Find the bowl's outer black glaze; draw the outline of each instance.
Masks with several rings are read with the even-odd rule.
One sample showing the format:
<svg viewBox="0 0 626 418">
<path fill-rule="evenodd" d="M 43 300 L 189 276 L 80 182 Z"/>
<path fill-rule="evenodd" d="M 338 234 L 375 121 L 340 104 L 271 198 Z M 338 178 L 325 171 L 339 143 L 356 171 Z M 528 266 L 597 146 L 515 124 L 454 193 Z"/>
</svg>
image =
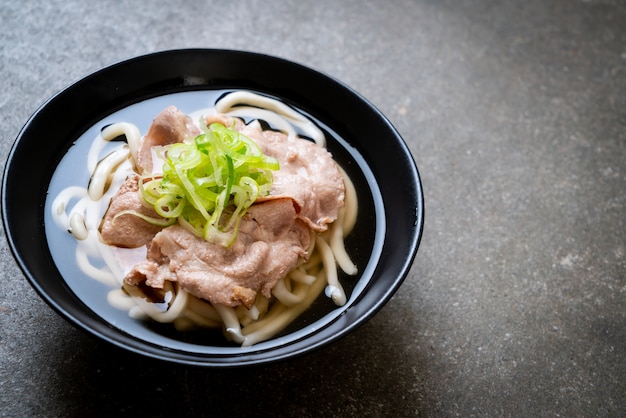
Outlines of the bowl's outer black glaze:
<svg viewBox="0 0 626 418">
<path fill-rule="evenodd" d="M 422 187 L 416 165 L 405 143 L 392 125 L 376 108 L 347 86 L 325 75 L 301 65 L 275 57 L 242 51 L 190 49 L 161 52 L 139 57 L 107 67 L 80 80 L 50 99 L 33 114 L 20 133 L 8 157 L 2 184 L 2 216 L 10 247 L 22 271 L 41 297 L 66 319 L 80 328 L 121 347 L 155 358 L 200 366 L 240 366 L 281 360 L 319 348 L 355 329 L 380 309 L 391 297 L 407 275 L 419 247 L 424 221 L 424 207 Z M 44 232 L 43 210 L 50 178 L 65 152 L 82 133 L 105 115 L 139 101 L 169 93 L 191 90 L 220 88 L 250 89 L 271 94 L 296 105 L 331 127 L 364 157 L 378 183 L 385 207 L 385 235 L 381 256 L 368 287 L 361 297 L 331 324 L 303 339 L 267 350 L 250 351 L 240 355 L 205 355 L 167 350 L 144 342 L 121 332 L 91 312 L 70 290 L 56 268 L 50 254 Z"/>
</svg>

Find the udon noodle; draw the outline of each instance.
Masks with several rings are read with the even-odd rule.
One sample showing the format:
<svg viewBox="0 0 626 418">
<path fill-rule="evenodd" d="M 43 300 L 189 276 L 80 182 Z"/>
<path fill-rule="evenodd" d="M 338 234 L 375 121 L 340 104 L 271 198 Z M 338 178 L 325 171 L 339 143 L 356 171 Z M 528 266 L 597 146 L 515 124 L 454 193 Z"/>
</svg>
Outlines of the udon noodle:
<svg viewBox="0 0 626 418">
<path fill-rule="evenodd" d="M 69 231 L 77 241 L 76 258 L 79 268 L 85 275 L 110 287 L 107 299 L 112 306 L 127 311 L 132 318 L 149 319 L 162 323 L 172 323 L 177 330 L 184 331 L 200 328 L 221 328 L 228 339 L 242 346 L 249 346 L 273 337 L 307 309 L 323 291 L 338 307 L 346 303 L 346 294 L 339 280 L 339 269 L 349 275 L 357 274 L 357 269 L 345 249 L 344 240 L 356 223 L 358 203 L 354 186 L 344 171 L 339 167 L 345 186 L 345 204 L 339 211 L 338 217 L 324 233 L 313 232 L 307 260 L 298 265 L 273 287 L 270 299 L 259 293 L 250 309 L 210 303 L 185 291 L 175 282 L 166 281 L 161 292 L 163 299 L 155 303 L 144 287 L 124 284 L 124 265 L 146 258 L 146 246 L 130 249 L 113 247 L 104 243 L 99 235 L 99 225 L 110 200 L 127 177 L 136 171 L 137 154 L 142 134 L 133 123 L 119 122 L 105 128 L 93 141 L 86 162 L 91 178 L 88 187 L 70 186 L 56 196 L 51 207 L 53 218 L 58 227 Z M 281 131 L 290 137 L 301 136 L 309 138 L 321 147 L 326 147 L 325 135 L 311 120 L 279 101 L 250 92 L 238 91 L 224 96 L 210 109 L 201 110 L 189 115 L 195 120 L 212 112 L 254 121 L 265 121 L 272 129 Z M 105 156 L 101 156 L 112 140 L 122 136 L 126 139 Z"/>
</svg>

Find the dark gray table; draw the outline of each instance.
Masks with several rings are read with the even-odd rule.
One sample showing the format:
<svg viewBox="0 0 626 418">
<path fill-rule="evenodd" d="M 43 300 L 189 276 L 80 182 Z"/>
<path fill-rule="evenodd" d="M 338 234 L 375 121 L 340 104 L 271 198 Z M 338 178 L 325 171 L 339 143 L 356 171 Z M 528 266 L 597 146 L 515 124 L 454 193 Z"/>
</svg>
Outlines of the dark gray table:
<svg viewBox="0 0 626 418">
<path fill-rule="evenodd" d="M 426 201 L 426 224 L 422 243 L 410 275 L 392 301 L 364 327 L 329 347 L 296 360 L 255 368 L 213 371 L 164 364 L 124 352 L 78 331 L 55 314 L 32 290 L 12 259 L 3 230 L 0 239 L 0 416 L 173 415 L 385 416 L 620 416 L 626 412 L 626 5 L 618 0 L 492 1 L 354 1 L 130 2 L 32 1 L 4 1 L 0 6 L 0 150 L 5 156 L 24 122 L 49 96 L 89 72 L 133 56 L 163 49 L 195 47 L 226 48 L 263 52 L 300 62 L 340 79 L 363 94 L 386 114 L 406 139 L 422 174 Z"/>
</svg>

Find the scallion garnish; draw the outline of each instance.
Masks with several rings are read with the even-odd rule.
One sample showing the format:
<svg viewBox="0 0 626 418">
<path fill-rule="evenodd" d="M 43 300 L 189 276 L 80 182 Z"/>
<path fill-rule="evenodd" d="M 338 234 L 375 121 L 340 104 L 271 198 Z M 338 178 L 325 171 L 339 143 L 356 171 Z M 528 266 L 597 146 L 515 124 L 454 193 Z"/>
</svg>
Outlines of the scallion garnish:
<svg viewBox="0 0 626 418">
<path fill-rule="evenodd" d="M 250 138 L 219 123 L 213 123 L 209 126 L 203 125 L 203 134 L 196 137 L 192 143 L 178 143 L 168 146 L 165 152 L 162 177 L 145 176 L 140 183 L 141 194 L 145 202 L 154 208 L 157 214 L 167 219 L 174 219 L 208 241 L 219 243 L 226 246 L 231 245 L 237 236 L 239 221 L 258 197 L 268 195 L 272 186 L 272 170 L 279 170 L 279 162 L 273 158 L 263 154 L 259 146 Z"/>
</svg>

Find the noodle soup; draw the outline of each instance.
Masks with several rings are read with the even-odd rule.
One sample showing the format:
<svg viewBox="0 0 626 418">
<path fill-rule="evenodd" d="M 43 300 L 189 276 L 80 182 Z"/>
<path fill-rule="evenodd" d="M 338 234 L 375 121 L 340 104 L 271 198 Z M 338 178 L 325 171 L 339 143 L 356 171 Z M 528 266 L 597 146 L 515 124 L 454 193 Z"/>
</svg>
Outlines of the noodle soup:
<svg viewBox="0 0 626 418">
<path fill-rule="evenodd" d="M 59 223 L 52 214 L 59 211 L 53 207 L 55 198 L 64 191 L 70 190 L 79 197 L 88 184 L 98 158 L 119 147 L 119 143 L 104 141 L 100 149 L 94 151 L 93 144 L 103 127 L 120 122 L 134 123 L 139 132 L 145 133 L 156 114 L 165 107 L 173 104 L 186 113 L 193 114 L 199 109 L 212 108 L 228 91 L 193 91 L 162 96 L 141 102 L 113 113 L 85 132 L 68 152 L 57 169 L 51 181 L 46 206 L 46 233 L 52 255 L 58 268 L 69 286 L 85 305 L 112 325 L 142 340 L 174 349 L 203 352 L 208 346 L 214 350 L 232 350 L 236 344 L 226 341 L 220 330 L 180 330 L 167 323 L 141 319 L 119 301 L 120 284 L 107 279 L 114 267 L 102 257 L 101 245 L 94 241 L 82 247 L 76 238 L 59 227 Z M 378 220 L 383 209 L 382 201 L 373 177 L 360 155 L 349 144 L 348 140 L 342 138 L 329 127 L 308 116 L 316 129 L 308 130 L 308 126 L 294 124 L 290 129 L 319 142 L 318 130 L 324 138 L 324 144 L 338 163 L 357 187 L 355 191 L 359 204 L 358 213 L 353 231 L 345 237 L 345 246 L 349 255 L 357 266 L 358 274 L 350 276 L 339 271 L 338 279 L 345 292 L 346 301 L 355 300 L 367 285 L 367 279 L 379 256 L 384 231 Z M 318 328 L 338 317 L 344 309 L 322 294 L 301 314 L 270 340 L 258 343 L 260 347 L 299 338 L 313 328 Z M 106 207 L 101 205 L 93 211 L 100 219 Z M 75 205 L 78 198 L 68 198 L 67 206 Z M 274 122 L 272 128 L 286 129 L 280 123 Z M 264 115 L 263 119 L 272 119 L 269 115 Z"/>
</svg>

